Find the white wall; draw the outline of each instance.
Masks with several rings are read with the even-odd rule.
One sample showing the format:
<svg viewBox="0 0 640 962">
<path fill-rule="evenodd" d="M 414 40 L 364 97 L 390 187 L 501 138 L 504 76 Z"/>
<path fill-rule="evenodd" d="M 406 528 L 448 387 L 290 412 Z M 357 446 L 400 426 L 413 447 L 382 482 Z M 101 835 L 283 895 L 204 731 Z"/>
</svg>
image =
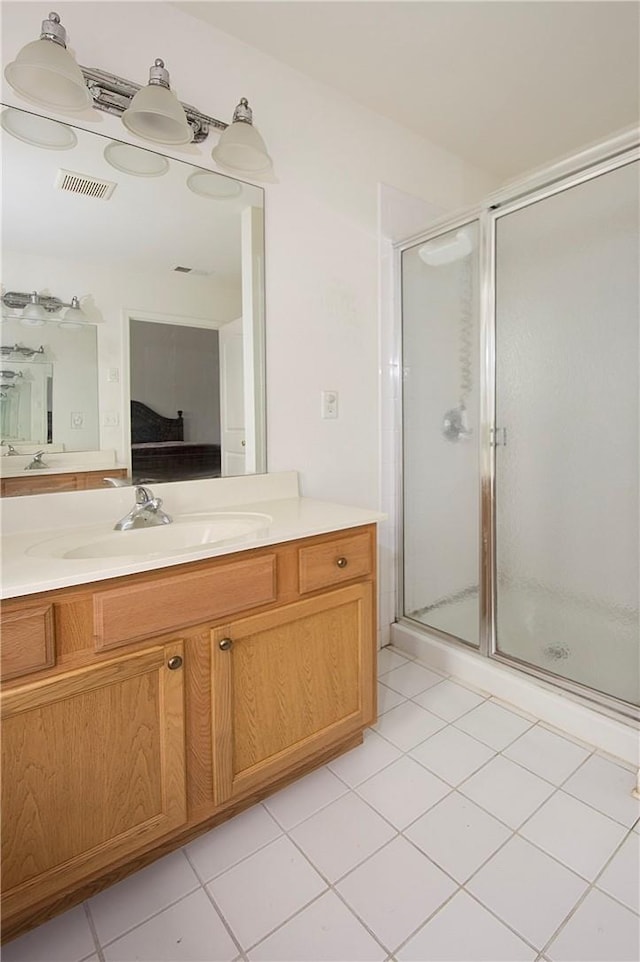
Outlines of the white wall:
<svg viewBox="0 0 640 962">
<path fill-rule="evenodd" d="M 379 502 L 378 299 L 377 188 L 381 181 L 447 210 L 473 202 L 495 185 L 490 177 L 414 134 L 356 105 L 324 86 L 164 3 L 62 3 L 57 7 L 79 62 L 111 71 L 142 84 L 155 57 L 162 56 L 170 69 L 173 86 L 180 98 L 219 118 L 228 120 L 240 96 L 248 97 L 275 164 L 277 182 L 266 185 L 266 290 L 267 320 L 268 464 L 270 470 L 299 469 L 304 494 L 374 507 Z M 37 36 L 39 18 L 47 12 L 30 3 L 4 3 L 3 8 L 3 64 L 9 61 L 23 44 Z M 116 119 L 94 112 L 75 121 L 80 125 L 135 142 Z M 321 421 L 318 395 L 324 387 L 340 393 L 340 418 L 335 421 Z M 209 153 L 216 139 L 212 136 L 204 145 L 166 152 L 214 169 Z M 25 106 L 5 84 L 3 101 Z"/>
</svg>

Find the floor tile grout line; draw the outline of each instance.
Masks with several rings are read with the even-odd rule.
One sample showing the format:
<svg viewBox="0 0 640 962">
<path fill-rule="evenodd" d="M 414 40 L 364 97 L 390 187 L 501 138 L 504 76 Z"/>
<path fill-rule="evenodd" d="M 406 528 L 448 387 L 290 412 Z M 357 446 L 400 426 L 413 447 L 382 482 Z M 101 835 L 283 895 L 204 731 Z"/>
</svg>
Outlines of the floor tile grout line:
<svg viewBox="0 0 640 962">
<path fill-rule="evenodd" d="M 247 860 L 286 834 L 286 830 L 285 832 L 276 821 L 276 826 L 279 830 L 277 835 L 264 842 L 247 854 L 243 856 L 236 861 L 226 866 L 209 878 L 200 883 L 205 886 L 216 880 L 229 871 Z M 188 846 L 183 846 L 182 850 L 194 871 L 199 879 L 203 878 L 203 875 L 195 869 L 194 865 L 186 850 Z M 226 823 L 221 823 L 220 825 L 208 830 L 210 832 L 215 831 L 217 827 L 221 827 Z M 194 841 L 204 837 L 209 833 L 205 832 L 202 836 L 198 836 Z M 256 805 L 263 805 L 259 801 Z"/>
<path fill-rule="evenodd" d="M 323 881 L 325 888 L 266 934 L 257 942 L 242 950 L 247 954 L 274 934 L 326 894 L 331 890 L 344 903 L 351 913 L 362 924 L 383 950 L 387 951 L 386 947 L 370 930 L 366 924 L 362 922 L 351 907 L 344 900 L 335 887 L 337 883 L 353 871 L 383 848 L 394 839 L 390 839 L 372 853 L 364 860 L 350 869 L 334 883 L 319 869 L 295 839 L 290 836 L 288 832 L 283 833 L 314 871 Z"/>
<path fill-rule="evenodd" d="M 98 955 L 99 962 L 105 962 L 104 956 L 100 942 L 98 938 L 96 927 L 89 906 L 88 900 L 86 900 L 82 903 L 84 910 L 86 919 L 94 941 L 97 957 Z"/>
<path fill-rule="evenodd" d="M 297 827 L 310 818 L 318 814 L 348 794 L 351 789 L 342 779 L 329 769 L 326 763 L 308 774 L 314 774 L 323 770 L 327 770 L 345 786 L 345 790 L 336 797 L 331 799 L 317 808 L 312 812 L 290 826 L 285 826 L 269 808 L 266 802 L 270 796 L 265 800 L 262 803 L 267 812 L 276 822 L 284 834 Z M 294 782 L 290 786 L 286 786 L 282 791 L 286 791 L 290 788 L 294 788 L 300 782 Z"/>
<path fill-rule="evenodd" d="M 182 849 L 184 855 L 200 883 L 200 885 L 213 908 L 219 917 L 230 938 L 238 950 L 241 956 L 245 956 L 245 950 L 227 920 L 212 894 L 209 890 L 206 883 L 202 880 L 200 875 L 185 849 Z"/>
<path fill-rule="evenodd" d="M 594 754 L 626 770 L 635 772 L 636 768 L 635 763 L 628 763 L 623 759 L 611 754 L 584 740 L 577 737 L 530 713 L 521 716 L 535 719 L 534 723 L 578 746 L 589 750 L 590 756 Z M 497 706 L 513 706 L 513 714 L 519 714 L 518 706 L 511 702 L 502 700 L 499 696 L 478 688 L 474 688 L 454 674 L 443 675 L 443 680 L 449 680 L 475 693 L 483 695 L 485 700 L 492 700 Z M 393 645 L 388 645 L 387 648 L 419 665 L 437 673 L 442 673 L 425 661 L 421 661 L 418 656 L 409 655 Z M 630 768 L 625 767 L 629 764 Z"/>
<path fill-rule="evenodd" d="M 461 888 L 463 892 L 471 898 L 505 927 L 536 952 L 541 954 L 542 950 L 529 938 L 515 928 L 512 924 L 501 918 L 493 908 L 487 905 L 474 893 L 466 889 L 466 882 Z"/>
<path fill-rule="evenodd" d="M 158 916 L 168 909 L 177 905 L 196 892 L 202 887 L 198 882 L 189 892 L 183 894 L 178 898 L 173 900 L 165 905 L 160 909 L 147 916 L 142 918 L 130 927 L 116 936 L 100 943 L 102 949 L 110 947 L 117 941 Z"/>
</svg>

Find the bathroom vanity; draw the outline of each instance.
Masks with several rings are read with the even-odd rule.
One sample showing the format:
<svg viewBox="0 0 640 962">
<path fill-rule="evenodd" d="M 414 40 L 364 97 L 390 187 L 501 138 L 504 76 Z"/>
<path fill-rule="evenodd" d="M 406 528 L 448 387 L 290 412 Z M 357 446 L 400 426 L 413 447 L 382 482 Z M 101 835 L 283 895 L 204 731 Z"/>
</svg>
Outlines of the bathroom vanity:
<svg viewBox="0 0 640 962">
<path fill-rule="evenodd" d="M 171 559 L 128 559 L 121 576 L 114 576 L 119 560 L 49 559 L 49 578 L 60 582 L 66 561 L 68 584 L 24 594 L 16 584 L 2 604 L 3 938 L 8 938 L 83 899 L 173 849 L 362 740 L 363 729 L 375 720 L 376 576 L 376 513 L 287 498 L 248 507 L 268 514 L 271 524 L 240 544 L 212 545 L 207 556 L 192 561 L 189 554 Z M 122 502 L 124 488 L 82 496 Z"/>
</svg>

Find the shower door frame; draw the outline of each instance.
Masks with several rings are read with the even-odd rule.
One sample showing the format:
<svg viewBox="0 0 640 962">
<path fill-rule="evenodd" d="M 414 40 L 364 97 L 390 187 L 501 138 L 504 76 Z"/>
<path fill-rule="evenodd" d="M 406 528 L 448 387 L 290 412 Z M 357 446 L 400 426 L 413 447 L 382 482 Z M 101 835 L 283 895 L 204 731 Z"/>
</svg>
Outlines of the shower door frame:
<svg viewBox="0 0 640 962">
<path fill-rule="evenodd" d="M 479 375 L 480 387 L 479 460 L 480 469 L 479 488 L 480 513 L 479 536 L 479 586 L 480 618 L 479 647 L 455 636 L 407 617 L 404 613 L 404 433 L 401 429 L 397 462 L 398 518 L 397 621 L 442 639 L 476 655 L 529 675 L 540 684 L 562 689 L 576 698 L 598 706 L 613 715 L 640 720 L 640 707 L 500 651 L 497 647 L 496 618 L 497 585 L 496 572 L 496 346 L 496 244 L 497 224 L 500 218 L 632 163 L 640 160 L 640 132 L 634 130 L 622 134 L 491 195 L 483 205 L 434 224 L 430 230 L 395 244 L 395 352 L 399 371 L 403 374 L 402 257 L 404 251 L 478 220 L 479 229 L 479 309 L 480 343 Z M 404 427 L 404 376 L 399 393 L 400 421 Z"/>
</svg>

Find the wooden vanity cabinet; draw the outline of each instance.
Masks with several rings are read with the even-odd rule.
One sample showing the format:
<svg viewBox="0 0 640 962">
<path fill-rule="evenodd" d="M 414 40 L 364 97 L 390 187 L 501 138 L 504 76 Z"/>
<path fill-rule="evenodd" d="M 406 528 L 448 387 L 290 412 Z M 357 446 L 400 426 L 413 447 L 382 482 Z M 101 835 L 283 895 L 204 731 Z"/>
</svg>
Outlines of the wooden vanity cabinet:
<svg viewBox="0 0 640 962">
<path fill-rule="evenodd" d="M 362 740 L 363 729 L 375 720 L 375 526 L 370 525 L 269 547 L 3 602 L 2 654 L 9 671 L 0 699 L 2 718 L 2 826 L 3 938 L 13 937 L 173 849 Z M 15 658 L 12 645 L 34 649 L 28 659 Z"/>
<path fill-rule="evenodd" d="M 212 660 L 212 717 L 215 799 L 218 804 L 251 791 L 324 748 L 358 732 L 372 721 L 375 713 L 371 682 L 374 653 L 372 646 L 372 584 L 355 584 L 217 628 L 211 632 Z"/>
<path fill-rule="evenodd" d="M 170 669 L 184 655 L 181 643 L 157 647 L 5 691 L 2 698 L 2 870 L 3 916 L 8 917 L 82 880 L 87 875 L 184 825 L 187 821 L 185 759 L 183 671 Z"/>
<path fill-rule="evenodd" d="M 105 468 L 97 471 L 62 472 L 55 474 L 39 474 L 35 471 L 27 472 L 18 476 L 4 478 L 0 479 L 0 496 L 5 497 L 65 492 L 103 488 L 105 484 L 104 479 L 106 475 L 116 478 L 127 478 L 127 469 L 113 469 Z"/>
</svg>

